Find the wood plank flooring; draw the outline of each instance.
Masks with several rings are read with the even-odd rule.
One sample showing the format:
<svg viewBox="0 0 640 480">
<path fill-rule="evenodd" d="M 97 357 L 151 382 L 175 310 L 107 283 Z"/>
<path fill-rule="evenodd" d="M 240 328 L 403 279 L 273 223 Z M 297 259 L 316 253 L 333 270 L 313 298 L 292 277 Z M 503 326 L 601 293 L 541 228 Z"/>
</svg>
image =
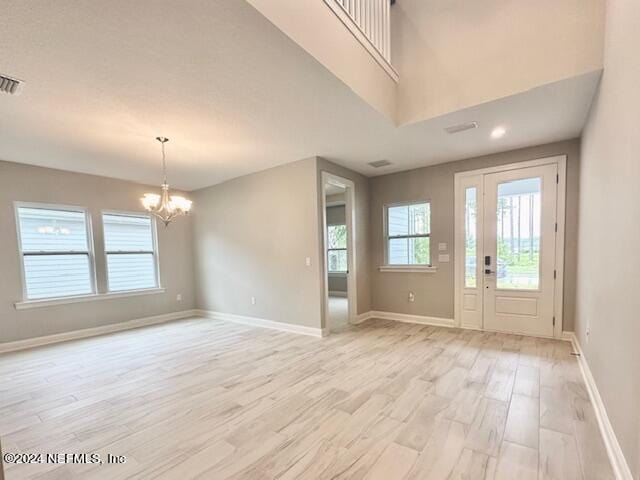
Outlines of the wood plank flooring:
<svg viewBox="0 0 640 480">
<path fill-rule="evenodd" d="M 95 453 L 127 456 L 124 464 L 59 464 L 5 465 L 7 479 L 280 479 L 520 479 L 614 479 L 591 405 L 569 342 L 374 320 L 323 339 L 314 338 L 204 319 L 192 319 L 0 356 L 0 436 L 4 453 Z"/>
</svg>

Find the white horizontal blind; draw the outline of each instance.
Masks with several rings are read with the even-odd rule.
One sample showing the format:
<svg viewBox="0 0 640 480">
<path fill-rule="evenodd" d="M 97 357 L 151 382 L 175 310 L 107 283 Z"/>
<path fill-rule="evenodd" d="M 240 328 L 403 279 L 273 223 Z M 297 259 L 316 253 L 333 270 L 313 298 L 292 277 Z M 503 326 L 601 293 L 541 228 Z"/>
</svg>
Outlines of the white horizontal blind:
<svg viewBox="0 0 640 480">
<path fill-rule="evenodd" d="M 93 293 L 92 268 L 87 229 L 86 211 L 32 207 L 18 207 L 17 211 L 19 223 L 20 242 L 23 260 L 26 299 L 40 299 L 80 295 Z"/>
<path fill-rule="evenodd" d="M 149 216 L 139 216 L 120 214 L 103 214 L 103 219 L 109 291 L 120 291 L 144 289 L 157 287 L 158 283 L 156 274 L 157 270 L 156 264 L 157 260 L 153 231 L 154 223 Z"/>
<path fill-rule="evenodd" d="M 387 62 L 391 62 L 390 41 L 390 0 L 333 0 L 340 5 L 371 43 Z"/>
</svg>

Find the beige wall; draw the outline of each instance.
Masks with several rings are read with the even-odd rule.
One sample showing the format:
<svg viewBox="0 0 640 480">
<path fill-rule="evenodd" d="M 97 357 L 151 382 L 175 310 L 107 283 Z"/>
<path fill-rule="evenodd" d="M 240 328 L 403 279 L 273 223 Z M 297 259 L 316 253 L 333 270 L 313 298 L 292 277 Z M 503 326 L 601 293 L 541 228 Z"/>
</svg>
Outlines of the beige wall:
<svg viewBox="0 0 640 480">
<path fill-rule="evenodd" d="M 326 172 L 354 181 L 355 191 L 356 227 L 355 232 L 356 244 L 357 314 L 368 312 L 371 308 L 370 269 L 370 239 L 369 235 L 370 209 L 370 196 L 369 187 L 370 179 L 350 170 L 318 157 L 317 162 L 317 190 L 319 206 L 318 215 L 318 231 L 322 232 L 321 197 L 324 193 L 321 176 L 321 172 Z M 318 258 L 324 258 L 323 243 L 319 242 Z M 324 265 L 320 272 L 320 280 L 323 285 Z"/>
<path fill-rule="evenodd" d="M 365 49 L 322 0 L 275 1 L 271 0 L 247 0 L 251 5 L 318 61 L 334 75 L 347 85 L 361 98 L 391 121 L 395 121 L 396 105 L 396 83 L 375 60 L 369 52 Z"/>
<path fill-rule="evenodd" d="M 317 328 L 321 326 L 321 312 L 320 267 L 318 263 L 318 198 L 316 190 L 316 158 L 310 158 L 231 180 L 221 184 L 195 191 L 192 195 L 197 208 L 193 216 L 197 308 Z M 311 267 L 305 264 L 306 257 L 312 258 Z M 251 304 L 251 296 L 256 297 L 256 305 Z"/>
<path fill-rule="evenodd" d="M 110 299 L 21 310 L 14 309 L 14 302 L 22 300 L 22 290 L 17 236 L 13 201 L 74 205 L 88 208 L 92 218 L 98 292 L 106 292 L 106 280 L 101 215 L 101 210 L 142 211 L 139 199 L 145 191 L 158 188 L 102 177 L 0 161 L 0 343 L 107 325 L 134 319 L 194 308 L 192 245 L 190 218 L 179 218 L 167 228 L 158 224 L 158 238 L 161 280 L 165 293 Z M 178 293 L 182 294 L 182 302 L 175 300 Z"/>
<path fill-rule="evenodd" d="M 454 314 L 454 173 L 464 171 L 563 154 L 568 155 L 567 180 L 566 228 L 564 330 L 573 330 L 575 289 L 577 209 L 579 155 L 579 140 L 562 142 L 438 165 L 377 177 L 370 179 L 371 251 L 371 284 L 372 310 L 429 316 L 452 319 Z M 377 268 L 384 263 L 383 208 L 385 204 L 426 200 L 431 201 L 431 244 L 435 246 L 442 241 L 447 243 L 451 262 L 438 264 L 436 254 L 432 263 L 438 267 L 437 274 L 416 273 L 380 273 Z M 409 302 L 407 294 L 412 290 L 415 294 L 415 302 Z"/>
<path fill-rule="evenodd" d="M 612 0 L 607 2 L 607 19 L 605 43 L 605 69 L 600 88 L 583 135 L 580 183 L 580 213 L 576 323 L 576 334 L 581 344 L 620 444 L 635 478 L 640 478 L 640 319 L 640 296 L 638 292 L 640 265 L 640 205 L 638 198 L 640 175 L 640 57 L 637 50 L 640 45 L 640 3 L 636 0 Z M 585 334 L 590 327 L 590 336 Z"/>
<path fill-rule="evenodd" d="M 602 46 L 604 15 L 604 0 L 538 0 L 534 1 L 502 0 L 469 1 L 459 0 L 401 0 L 392 7 L 392 58 L 401 78 L 398 85 L 397 116 L 398 123 L 403 124 L 423 120 L 528 90 L 532 88 L 602 68 Z"/>
</svg>

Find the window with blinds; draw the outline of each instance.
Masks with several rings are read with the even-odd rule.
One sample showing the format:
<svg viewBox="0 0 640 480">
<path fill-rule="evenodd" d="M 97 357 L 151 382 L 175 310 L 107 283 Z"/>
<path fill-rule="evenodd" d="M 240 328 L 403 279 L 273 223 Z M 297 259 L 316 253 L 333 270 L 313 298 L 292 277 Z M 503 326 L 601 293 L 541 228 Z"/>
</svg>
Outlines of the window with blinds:
<svg viewBox="0 0 640 480">
<path fill-rule="evenodd" d="M 156 242 L 154 233 L 155 223 L 150 216 L 142 215 L 138 216 L 126 214 L 110 213 L 103 213 L 103 220 L 106 260 L 107 266 L 108 286 L 109 292 L 116 292 L 146 289 L 158 287 Z"/>
<path fill-rule="evenodd" d="M 23 264 L 24 292 L 26 299 L 33 300 L 82 295 L 94 293 L 93 268 L 91 244 L 89 240 L 87 213 L 84 209 L 49 208 L 34 206 L 17 206 L 18 232 Z"/>
</svg>

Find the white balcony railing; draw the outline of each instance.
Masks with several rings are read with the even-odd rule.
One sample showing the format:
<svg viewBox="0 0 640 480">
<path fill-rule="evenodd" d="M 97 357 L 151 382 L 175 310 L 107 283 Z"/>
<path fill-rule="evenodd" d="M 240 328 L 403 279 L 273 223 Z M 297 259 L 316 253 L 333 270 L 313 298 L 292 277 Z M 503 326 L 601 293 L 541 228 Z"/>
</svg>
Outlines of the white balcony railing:
<svg viewBox="0 0 640 480">
<path fill-rule="evenodd" d="M 390 11 L 391 5 L 390 0 L 324 0 L 345 25 L 397 82 L 397 74 L 391 65 Z"/>
</svg>

